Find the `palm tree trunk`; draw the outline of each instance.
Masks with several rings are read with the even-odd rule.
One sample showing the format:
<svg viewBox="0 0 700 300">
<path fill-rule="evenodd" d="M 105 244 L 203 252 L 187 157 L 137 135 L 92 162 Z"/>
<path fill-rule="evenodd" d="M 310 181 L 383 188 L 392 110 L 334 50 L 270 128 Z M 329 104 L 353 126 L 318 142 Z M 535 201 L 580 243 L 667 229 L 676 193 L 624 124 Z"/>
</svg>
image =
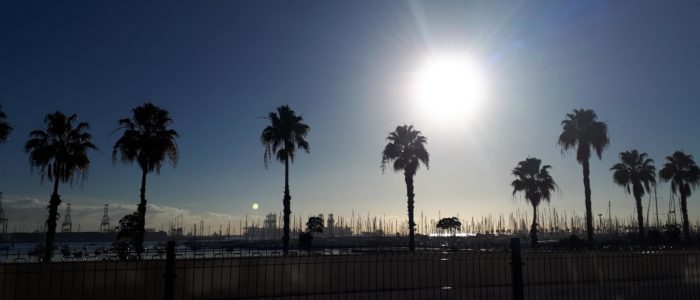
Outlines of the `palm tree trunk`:
<svg viewBox="0 0 700 300">
<path fill-rule="evenodd" d="M 536 247 L 538 242 L 537 231 L 537 206 L 533 204 L 533 220 L 532 222 L 530 236 L 531 234 L 531 243 L 533 247 Z"/>
<path fill-rule="evenodd" d="M 636 205 L 638 223 L 639 231 L 639 240 L 641 243 L 644 239 L 644 231 L 645 233 L 643 219 L 642 194 L 641 196 L 642 187 L 638 184 L 634 184 L 633 189 Z"/>
<path fill-rule="evenodd" d="M 291 210 L 290 207 L 291 198 L 289 188 L 289 159 L 285 157 L 285 182 L 283 204 L 283 254 L 287 256 L 289 251 L 290 231 L 290 226 L 289 228 Z"/>
<path fill-rule="evenodd" d="M 415 233 L 414 210 L 414 196 L 413 175 L 405 171 L 405 180 L 407 188 L 407 202 L 408 216 L 409 238 L 409 249 L 412 253 L 415 249 Z"/>
<path fill-rule="evenodd" d="M 57 224 L 58 212 L 57 213 L 58 208 L 61 203 L 60 197 L 58 193 L 59 180 L 58 176 L 55 176 L 54 183 L 53 192 L 50 199 L 49 208 L 49 215 L 46 223 L 47 227 L 47 232 L 45 240 L 45 245 L 43 253 L 43 260 L 46 262 L 51 262 L 52 256 L 53 247 Z"/>
<path fill-rule="evenodd" d="M 142 169 L 142 176 L 140 194 L 140 202 L 137 209 L 138 213 L 139 223 L 138 233 L 136 237 L 135 244 L 136 252 L 138 257 L 140 258 L 143 251 L 143 244 L 145 233 L 145 218 L 147 201 L 145 196 L 146 190 L 146 183 L 147 173 L 146 169 Z"/>
<path fill-rule="evenodd" d="M 586 216 L 586 223 L 587 239 L 589 244 L 593 244 L 593 219 L 591 197 L 590 181 L 589 177 L 590 173 L 588 158 L 582 162 L 583 170 L 583 179 L 585 196 Z"/>
<path fill-rule="evenodd" d="M 680 192 L 681 198 L 681 209 L 683 220 L 683 227 L 684 239 L 686 242 L 690 242 L 690 238 L 689 225 L 687 207 L 687 195 L 685 191 L 684 192 L 683 187 L 681 187 L 681 194 Z"/>
</svg>

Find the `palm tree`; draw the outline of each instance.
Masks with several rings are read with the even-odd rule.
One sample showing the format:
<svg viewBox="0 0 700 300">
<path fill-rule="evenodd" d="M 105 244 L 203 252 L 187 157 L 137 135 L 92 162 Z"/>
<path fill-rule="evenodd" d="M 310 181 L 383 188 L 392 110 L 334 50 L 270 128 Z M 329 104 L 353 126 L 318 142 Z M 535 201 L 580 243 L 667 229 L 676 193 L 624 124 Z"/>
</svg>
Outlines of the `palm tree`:
<svg viewBox="0 0 700 300">
<path fill-rule="evenodd" d="M 178 151 L 176 141 L 178 133 L 170 127 L 173 121 L 168 111 L 148 102 L 132 109 L 132 116 L 118 121 L 119 126 L 117 130 L 124 130 L 122 135 L 114 144 L 112 153 L 113 163 L 120 161 L 125 164 L 137 162 L 142 171 L 140 195 L 140 202 L 137 209 L 138 217 L 138 227 L 134 235 L 134 246 L 139 257 L 143 249 L 143 240 L 145 232 L 146 198 L 146 184 L 147 174 L 154 172 L 158 175 L 165 159 L 175 166 L 178 160 Z"/>
<path fill-rule="evenodd" d="M 690 241 L 688 213 L 687 212 L 687 198 L 692 195 L 692 190 L 700 184 L 700 169 L 694 161 L 692 155 L 688 155 L 681 151 L 677 151 L 671 156 L 666 157 L 667 161 L 659 172 L 659 177 L 665 182 L 671 181 L 671 190 L 673 195 L 680 194 L 681 210 L 682 212 L 684 237 L 686 241 Z"/>
<path fill-rule="evenodd" d="M 563 152 L 576 148 L 576 158 L 583 168 L 583 179 L 585 196 L 587 236 L 589 244 L 593 242 L 593 219 L 591 199 L 590 176 L 589 160 L 591 155 L 591 148 L 594 149 L 599 159 L 602 159 L 602 152 L 609 144 L 608 129 L 606 124 L 597 120 L 597 115 L 593 110 L 583 109 L 576 109 L 566 115 L 566 119 L 561 122 L 563 131 L 558 139 L 558 143 Z"/>
<path fill-rule="evenodd" d="M 30 138 L 26 143 L 24 150 L 29 154 L 30 165 L 32 170 L 38 170 L 42 181 L 46 178 L 53 181 L 53 190 L 48 207 L 49 215 L 46 222 L 47 232 L 42 256 L 44 261 L 51 261 L 56 224 L 58 216 L 57 211 L 61 201 L 58 191 L 60 182 L 73 184 L 78 177 L 82 183 L 86 179 L 90 161 L 87 154 L 88 150 L 96 150 L 97 148 L 92 142 L 92 136 L 85 131 L 90 128 L 88 123 L 82 122 L 75 124 L 78 120 L 76 113 L 69 116 L 59 112 L 46 115 L 44 122 L 47 127 L 43 130 L 35 130 L 30 133 Z"/>
<path fill-rule="evenodd" d="M 409 247 L 410 251 L 414 251 L 415 247 L 415 232 L 414 211 L 414 191 L 413 178 L 422 162 L 429 169 L 429 154 L 425 147 L 427 143 L 427 138 L 422 135 L 420 131 L 414 130 L 412 125 L 396 126 L 395 131 L 391 132 L 387 138 L 389 142 L 384 149 L 382 155 L 381 170 L 385 171 L 387 164 L 392 163 L 394 172 L 404 171 L 404 176 L 407 189 L 408 222 L 409 232 Z"/>
<path fill-rule="evenodd" d="M 642 198 L 645 193 L 649 193 L 656 184 L 656 171 L 653 160 L 647 157 L 646 153 L 640 153 L 636 150 L 621 152 L 619 156 L 620 162 L 614 165 L 611 169 L 613 172 L 613 181 L 618 185 L 623 187 L 627 193 L 632 193 L 636 202 L 636 206 L 640 240 L 644 238 L 644 228 L 643 217 Z"/>
<path fill-rule="evenodd" d="M 3 142 L 7 141 L 9 135 L 13 128 L 6 120 L 6 115 L 2 110 L 0 106 L 0 144 L 5 143 Z"/>
<path fill-rule="evenodd" d="M 557 185 L 549 173 L 551 166 L 547 165 L 541 166 L 541 160 L 536 158 L 527 158 L 526 160 L 520 161 L 516 167 L 512 170 L 512 175 L 517 178 L 510 184 L 513 188 L 513 196 L 519 192 L 524 193 L 526 199 L 533 207 L 533 219 L 530 233 L 532 245 L 536 246 L 538 241 L 537 234 L 537 210 L 542 200 L 549 202 L 551 198 L 551 192 L 557 191 Z"/>
<path fill-rule="evenodd" d="M 305 140 L 306 136 L 310 130 L 309 126 L 303 123 L 303 117 L 297 114 L 287 105 L 283 105 L 278 107 L 276 112 L 269 112 L 266 118 L 271 123 L 262 132 L 260 139 L 265 149 L 264 154 L 264 161 L 266 169 L 273 157 L 285 164 L 285 177 L 283 207 L 283 252 L 286 256 L 289 250 L 290 230 L 291 198 L 289 188 L 289 163 L 293 162 L 296 149 L 301 149 L 308 153 L 310 150 L 310 144 Z"/>
</svg>

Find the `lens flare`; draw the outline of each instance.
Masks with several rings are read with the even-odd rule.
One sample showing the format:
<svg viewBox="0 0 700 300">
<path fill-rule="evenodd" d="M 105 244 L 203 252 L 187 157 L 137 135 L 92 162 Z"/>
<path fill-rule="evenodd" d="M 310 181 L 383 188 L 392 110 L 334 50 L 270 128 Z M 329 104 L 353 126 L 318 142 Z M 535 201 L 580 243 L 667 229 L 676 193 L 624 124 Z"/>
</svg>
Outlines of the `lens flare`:
<svg viewBox="0 0 700 300">
<path fill-rule="evenodd" d="M 425 114 L 432 120 L 438 122 L 452 123 L 473 117 L 486 97 L 486 82 L 485 77 L 478 64 L 465 55 L 443 55 L 429 58 L 415 75 L 414 93 L 419 114 Z"/>
</svg>

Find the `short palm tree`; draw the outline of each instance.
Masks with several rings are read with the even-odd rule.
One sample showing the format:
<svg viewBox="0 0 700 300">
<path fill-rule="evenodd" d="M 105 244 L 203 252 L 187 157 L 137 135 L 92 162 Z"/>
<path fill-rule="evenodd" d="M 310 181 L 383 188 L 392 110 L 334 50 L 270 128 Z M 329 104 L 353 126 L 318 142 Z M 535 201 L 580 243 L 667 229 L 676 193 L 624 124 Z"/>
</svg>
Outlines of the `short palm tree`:
<svg viewBox="0 0 700 300">
<path fill-rule="evenodd" d="M 399 126 L 387 136 L 388 143 L 384 148 L 382 155 L 381 169 L 384 171 L 389 163 L 393 163 L 392 169 L 396 172 L 403 171 L 407 190 L 408 221 L 409 233 L 409 247 L 410 251 L 414 251 L 415 247 L 415 232 L 414 211 L 414 191 L 413 178 L 422 162 L 429 169 L 429 154 L 426 148 L 427 138 L 422 135 L 420 131 L 415 130 L 412 125 Z"/>
<path fill-rule="evenodd" d="M 264 128 L 260 138 L 264 148 L 264 162 L 266 167 L 273 158 L 285 164 L 285 177 L 283 207 L 283 253 L 287 256 L 289 249 L 290 232 L 291 198 L 289 187 L 289 165 L 294 159 L 296 150 L 299 149 L 309 153 L 310 149 L 310 145 L 305 139 L 311 128 L 303 122 L 303 117 L 297 114 L 288 105 L 282 105 L 277 108 L 276 112 L 269 112 L 266 119 L 270 121 L 270 124 Z"/>
<path fill-rule="evenodd" d="M 583 178 L 585 198 L 586 216 L 586 226 L 588 242 L 593 242 L 593 219 L 590 182 L 589 176 L 590 172 L 589 161 L 591 154 L 591 148 L 594 149 L 599 159 L 601 159 L 603 150 L 609 145 L 608 129 L 606 124 L 597 120 L 597 115 L 593 110 L 583 109 L 576 109 L 566 115 L 566 119 L 562 121 L 562 132 L 558 139 L 558 143 L 563 152 L 576 148 L 576 158 L 583 168 Z"/>
<path fill-rule="evenodd" d="M 13 128 L 6 120 L 6 115 L 2 110 L 0 106 L 0 144 L 5 143 L 3 142 L 7 141 L 9 135 Z"/>
<path fill-rule="evenodd" d="M 152 172 L 159 173 L 163 164 L 167 159 L 174 167 L 178 160 L 178 151 L 176 140 L 178 133 L 170 127 L 173 122 L 168 111 L 148 102 L 140 106 L 132 108 L 132 117 L 119 120 L 119 130 L 123 130 L 123 135 L 114 143 L 112 156 L 114 164 L 119 161 L 125 164 L 136 162 L 141 169 L 141 178 L 140 201 L 137 209 L 138 217 L 138 229 L 134 234 L 133 243 L 139 257 L 143 250 L 143 240 L 145 232 L 145 219 L 147 202 L 146 197 L 146 183 L 147 175 Z"/>
<path fill-rule="evenodd" d="M 516 167 L 512 170 L 512 175 L 517 178 L 510 184 L 513 188 L 513 196 L 519 192 L 524 193 L 525 198 L 533 207 L 533 217 L 530 234 L 532 245 L 536 246 L 538 241 L 537 232 L 538 221 L 537 218 L 537 211 L 538 207 L 543 200 L 549 202 L 551 199 L 551 193 L 557 190 L 557 185 L 549 173 L 551 166 L 547 165 L 541 166 L 541 160 L 536 158 L 527 158 L 526 160 L 520 161 Z"/>
<path fill-rule="evenodd" d="M 671 182 L 671 190 L 673 195 L 680 194 L 680 198 L 683 226 L 684 237 L 686 241 L 690 240 L 688 213 L 687 210 L 687 198 L 691 196 L 692 190 L 700 184 L 700 169 L 693 160 L 693 156 L 677 150 L 672 156 L 666 157 L 666 162 L 663 167 L 659 172 L 659 176 L 663 182 Z"/>
<path fill-rule="evenodd" d="M 648 157 L 646 153 L 639 153 L 636 149 L 623 152 L 619 155 L 620 161 L 611 168 L 613 172 L 613 181 L 618 185 L 623 187 L 627 193 L 632 193 L 635 198 L 640 240 L 644 238 L 644 226 L 642 202 L 642 198 L 645 193 L 650 193 L 656 185 L 656 170 L 654 166 L 654 161 Z"/>
<path fill-rule="evenodd" d="M 96 150 L 97 148 L 92 142 L 92 136 L 85 131 L 89 128 L 89 124 L 84 122 L 77 123 L 79 119 L 75 113 L 69 116 L 59 112 L 46 115 L 44 121 L 46 128 L 42 130 L 35 130 L 30 133 L 30 139 L 26 142 L 25 150 L 29 155 L 31 170 L 38 170 L 42 181 L 46 178 L 53 181 L 53 190 L 48 207 L 49 213 L 46 223 L 47 229 L 42 257 L 44 261 L 51 261 L 53 245 L 58 215 L 58 208 L 61 203 L 60 195 L 58 194 L 59 182 L 74 184 L 77 177 L 81 182 L 86 179 L 90 161 L 87 154 L 88 150 Z"/>
</svg>

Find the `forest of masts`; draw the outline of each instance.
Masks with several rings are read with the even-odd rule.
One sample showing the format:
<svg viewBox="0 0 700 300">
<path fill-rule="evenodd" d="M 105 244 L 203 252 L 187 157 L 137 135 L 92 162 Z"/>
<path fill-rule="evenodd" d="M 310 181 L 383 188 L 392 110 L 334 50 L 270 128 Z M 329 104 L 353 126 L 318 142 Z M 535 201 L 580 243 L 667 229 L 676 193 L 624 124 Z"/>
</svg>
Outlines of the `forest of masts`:
<svg viewBox="0 0 700 300">
<path fill-rule="evenodd" d="M 518 209 L 512 213 L 463 218 L 457 216 L 462 225 L 455 233 L 459 236 L 490 235 L 526 236 L 530 230 L 531 212 Z M 405 218 L 353 213 L 350 218 L 338 216 L 334 225 L 334 234 L 324 236 L 390 236 L 395 235 L 404 236 L 408 234 L 408 226 Z M 542 208 L 538 216 L 540 233 L 551 238 L 562 238 L 571 235 L 581 236 L 585 231 L 585 218 L 575 213 L 559 212 L 554 207 Z M 247 228 L 264 229 L 265 218 L 261 216 L 246 216 L 245 220 L 241 218 L 238 223 L 218 224 L 214 228 L 203 220 L 192 224 L 187 228 L 183 228 L 189 237 L 222 237 L 243 236 Z M 608 213 L 597 214 L 595 220 L 595 230 L 599 235 L 617 236 L 637 230 L 636 212 L 625 217 L 613 216 Z M 661 230 L 666 225 L 679 223 L 674 211 L 658 212 L 648 208 L 644 213 L 645 220 L 649 220 L 648 227 Z M 416 232 L 421 235 L 446 236 L 454 234 L 436 227 L 439 218 L 428 218 L 421 212 L 417 221 Z M 268 232 L 250 234 L 249 238 L 258 239 L 277 239 L 281 234 L 282 222 L 280 213 L 278 213 L 274 229 L 279 229 L 272 233 Z M 294 233 L 304 232 L 307 219 L 313 215 L 304 216 L 292 214 L 291 228 Z M 182 222 L 180 218 L 169 224 L 169 234 L 175 232 L 175 228 L 182 226 Z M 691 222 L 691 228 L 695 231 L 700 231 L 700 216 Z"/>
</svg>

